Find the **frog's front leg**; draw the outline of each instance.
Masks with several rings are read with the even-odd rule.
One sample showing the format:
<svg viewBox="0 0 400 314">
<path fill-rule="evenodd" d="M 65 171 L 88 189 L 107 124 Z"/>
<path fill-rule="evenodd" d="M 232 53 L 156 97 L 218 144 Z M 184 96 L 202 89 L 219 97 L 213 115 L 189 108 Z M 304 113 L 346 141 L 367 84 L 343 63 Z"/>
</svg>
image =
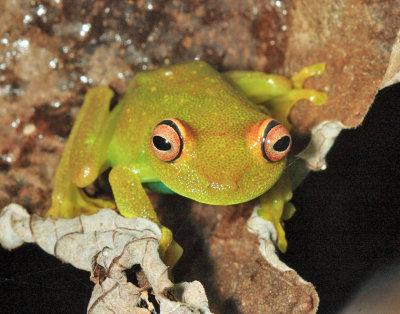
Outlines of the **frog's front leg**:
<svg viewBox="0 0 400 314">
<path fill-rule="evenodd" d="M 114 93 L 108 88 L 104 86 L 100 86 L 89 90 L 73 127 L 56 172 L 55 182 L 52 197 L 52 204 L 50 210 L 45 214 L 65 218 L 71 218 L 83 214 L 92 214 L 105 207 L 114 208 L 115 206 L 113 202 L 90 198 L 85 193 L 81 188 L 85 187 L 91 183 L 107 168 L 106 161 L 107 149 L 113 132 L 109 117 L 110 117 L 109 105 Z"/>
<path fill-rule="evenodd" d="M 158 224 L 162 232 L 162 237 L 159 243 L 159 253 L 165 264 L 172 267 L 177 263 L 183 252 L 182 248 L 173 240 L 172 233 L 169 229 L 161 225 L 158 219 L 155 211 L 145 191 L 139 178 L 135 172 L 135 169 L 125 165 L 119 165 L 114 167 L 110 173 L 109 179 L 118 209 L 123 216 L 128 218 L 139 217 L 146 218 Z"/>
<path fill-rule="evenodd" d="M 282 221 L 291 218 L 295 211 L 295 208 L 290 201 L 292 197 L 292 190 L 289 175 L 285 172 L 274 186 L 260 197 L 260 208 L 257 213 L 263 219 L 272 223 L 276 231 L 276 239 L 270 239 L 276 241 L 277 246 L 281 252 L 286 252 L 287 246 L 287 241 L 285 237 L 285 232 L 282 225 Z"/>
</svg>

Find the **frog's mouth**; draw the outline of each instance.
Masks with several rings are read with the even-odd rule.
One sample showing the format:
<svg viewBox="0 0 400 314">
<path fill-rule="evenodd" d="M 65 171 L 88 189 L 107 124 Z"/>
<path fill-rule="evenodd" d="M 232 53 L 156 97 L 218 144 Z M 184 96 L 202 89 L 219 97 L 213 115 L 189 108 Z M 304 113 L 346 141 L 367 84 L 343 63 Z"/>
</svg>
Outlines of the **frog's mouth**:
<svg viewBox="0 0 400 314">
<path fill-rule="evenodd" d="M 205 192 L 199 195 L 191 196 L 186 196 L 202 203 L 212 205 L 231 205 L 243 203 L 251 200 L 257 197 L 263 193 L 262 191 L 255 194 L 243 193 L 238 185 L 230 185 L 226 184 L 210 183 Z"/>
<path fill-rule="evenodd" d="M 180 186 L 170 187 L 160 181 L 154 182 L 145 183 L 144 186 L 156 192 L 166 194 L 178 194 L 201 203 L 212 205 L 231 205 L 243 203 L 254 199 L 267 191 L 275 182 L 271 182 L 267 185 L 261 186 L 260 185 L 250 186 L 247 184 L 241 184 L 241 182 L 233 183 L 222 183 L 213 181 L 209 181 L 202 185 L 198 182 L 192 189 L 188 189 L 185 187 Z"/>
<path fill-rule="evenodd" d="M 166 186 L 163 182 L 159 181 L 157 182 L 152 182 L 144 183 L 143 186 L 153 191 L 164 194 L 181 194 Z M 207 189 L 211 191 L 223 192 L 227 193 L 225 192 L 229 191 L 233 192 L 239 189 L 237 184 L 234 185 L 230 184 L 222 184 L 214 182 L 210 182 L 207 187 Z M 215 201 L 211 202 L 206 202 L 199 200 L 197 201 L 208 204 L 216 204 Z M 197 199 L 189 195 L 189 197 L 195 200 Z M 219 199 L 222 197 L 218 197 Z M 237 202 L 240 203 L 242 202 Z"/>
<path fill-rule="evenodd" d="M 182 193 L 176 189 L 176 193 L 186 197 L 194 200 L 198 202 L 210 205 L 231 205 L 243 203 L 251 200 L 256 198 L 265 192 L 268 188 L 258 186 L 245 189 L 245 185 L 241 185 L 240 183 L 221 183 L 212 181 L 207 184 L 197 188 L 196 191 L 191 190 L 189 191 L 182 191 Z"/>
</svg>

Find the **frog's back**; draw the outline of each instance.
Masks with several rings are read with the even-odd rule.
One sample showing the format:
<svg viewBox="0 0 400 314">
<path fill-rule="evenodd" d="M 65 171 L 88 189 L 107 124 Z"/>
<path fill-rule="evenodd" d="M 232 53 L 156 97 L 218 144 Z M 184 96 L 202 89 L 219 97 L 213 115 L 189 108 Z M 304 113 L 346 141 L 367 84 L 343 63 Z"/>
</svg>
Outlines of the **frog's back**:
<svg viewBox="0 0 400 314">
<path fill-rule="evenodd" d="M 122 102 L 120 119 L 114 135 L 112 145 L 113 163 L 130 163 L 140 159 L 145 150 L 145 145 L 148 145 L 151 132 L 158 123 L 167 118 L 176 118 L 190 126 L 195 134 L 210 125 L 219 125 L 219 132 L 224 132 L 223 127 L 231 128 L 240 116 L 240 123 L 259 120 L 261 114 L 252 103 L 223 79 L 221 75 L 205 62 L 201 61 L 193 61 L 152 71 L 141 72 L 134 78 Z"/>
</svg>

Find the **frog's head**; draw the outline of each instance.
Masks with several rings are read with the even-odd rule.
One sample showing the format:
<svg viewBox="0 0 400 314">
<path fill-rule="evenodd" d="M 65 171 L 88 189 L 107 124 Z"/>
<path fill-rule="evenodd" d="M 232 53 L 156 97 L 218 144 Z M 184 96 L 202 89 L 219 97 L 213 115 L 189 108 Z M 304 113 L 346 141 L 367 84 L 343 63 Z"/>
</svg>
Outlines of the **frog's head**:
<svg viewBox="0 0 400 314">
<path fill-rule="evenodd" d="M 151 166 L 163 183 L 172 190 L 179 194 L 203 203 L 221 205 L 241 203 L 255 198 L 270 189 L 280 177 L 285 166 L 285 158 L 291 146 L 291 138 L 286 128 L 281 124 L 262 113 L 258 113 L 249 121 L 218 121 L 218 115 L 212 122 L 202 123 L 198 121 L 187 122 L 177 118 L 167 118 L 155 125 L 150 137 L 148 153 Z"/>
</svg>

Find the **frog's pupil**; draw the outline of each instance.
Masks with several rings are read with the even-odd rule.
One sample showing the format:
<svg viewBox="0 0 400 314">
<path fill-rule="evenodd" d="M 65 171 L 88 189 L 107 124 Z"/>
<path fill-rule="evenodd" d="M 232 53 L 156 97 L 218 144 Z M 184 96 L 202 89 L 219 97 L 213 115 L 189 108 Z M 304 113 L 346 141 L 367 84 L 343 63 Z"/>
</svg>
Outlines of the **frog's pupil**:
<svg viewBox="0 0 400 314">
<path fill-rule="evenodd" d="M 289 136 L 285 136 L 280 139 L 273 145 L 273 149 L 280 152 L 284 151 L 289 147 L 290 143 L 290 138 Z"/>
<path fill-rule="evenodd" d="M 172 147 L 170 142 L 166 139 L 160 136 L 154 136 L 153 139 L 153 143 L 155 147 L 159 150 L 166 151 L 170 150 L 171 148 Z"/>
</svg>

